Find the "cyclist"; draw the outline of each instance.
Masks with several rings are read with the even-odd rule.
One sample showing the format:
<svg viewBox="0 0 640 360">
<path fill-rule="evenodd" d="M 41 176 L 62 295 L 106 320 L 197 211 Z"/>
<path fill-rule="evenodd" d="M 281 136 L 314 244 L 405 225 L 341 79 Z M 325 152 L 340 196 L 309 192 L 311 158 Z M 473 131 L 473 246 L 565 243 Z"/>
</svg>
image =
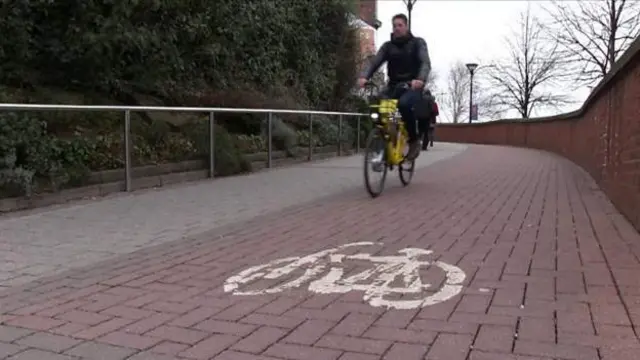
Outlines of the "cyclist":
<svg viewBox="0 0 640 360">
<path fill-rule="evenodd" d="M 433 95 L 430 90 L 427 89 L 424 93 L 423 98 L 424 106 L 429 107 L 423 112 L 428 115 L 424 117 L 425 121 L 420 122 L 420 117 L 418 120 L 421 126 L 420 130 L 420 134 L 422 139 L 422 150 L 425 151 L 427 150 L 429 145 L 433 148 L 434 133 L 435 129 L 436 119 L 439 114 L 439 107 L 434 96 Z"/>
<path fill-rule="evenodd" d="M 429 127 L 429 135 L 430 147 L 431 147 L 435 146 L 433 144 L 435 135 L 434 134 L 437 121 L 437 117 L 439 116 L 439 108 L 438 104 L 435 100 L 435 98 L 434 97 L 433 108 L 433 112 L 434 114 L 430 122 Z"/>
<path fill-rule="evenodd" d="M 435 121 L 435 116 L 437 116 L 437 106 L 435 102 L 435 98 L 432 94 L 430 90 L 425 87 L 422 98 L 419 103 L 414 109 L 414 114 L 416 117 L 419 125 L 418 128 L 419 137 L 422 141 L 422 150 L 427 150 L 427 145 L 428 145 L 432 128 L 430 124 Z"/>
<path fill-rule="evenodd" d="M 431 64 L 427 45 L 424 39 L 412 35 L 408 28 L 408 18 L 403 14 L 397 14 L 392 18 L 393 30 L 391 40 L 384 43 L 358 80 L 358 85 L 363 88 L 366 83 L 385 61 L 387 64 L 387 71 L 389 82 L 386 90 L 387 96 L 398 99 L 398 107 L 407 128 L 410 148 L 407 156 L 411 161 L 420 155 L 420 143 L 417 128 L 416 119 L 413 112 L 413 108 L 421 99 L 421 93 L 431 69 Z M 403 83 L 410 83 L 410 89 L 403 90 L 397 87 Z"/>
</svg>

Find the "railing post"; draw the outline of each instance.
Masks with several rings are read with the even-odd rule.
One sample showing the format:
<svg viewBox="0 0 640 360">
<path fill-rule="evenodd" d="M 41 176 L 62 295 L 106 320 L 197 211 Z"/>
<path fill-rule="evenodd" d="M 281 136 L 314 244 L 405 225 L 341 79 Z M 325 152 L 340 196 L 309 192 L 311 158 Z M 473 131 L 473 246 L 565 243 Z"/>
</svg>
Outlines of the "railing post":
<svg viewBox="0 0 640 360">
<path fill-rule="evenodd" d="M 131 162 L 131 114 L 130 110 L 125 110 L 124 138 L 124 150 L 125 172 L 125 191 L 128 192 L 132 191 L 132 185 Z"/>
<path fill-rule="evenodd" d="M 267 127 L 267 138 L 268 136 L 267 143 L 267 162 L 266 167 L 271 169 L 272 165 L 272 126 L 273 116 L 272 112 L 268 112 Z"/>
<path fill-rule="evenodd" d="M 360 149 L 360 145 L 361 129 L 361 117 L 359 114 L 357 117 L 356 115 L 357 121 L 357 128 L 356 147 L 356 154 L 358 154 Z"/>
<path fill-rule="evenodd" d="M 213 111 L 209 113 L 209 178 L 214 178 L 215 174 L 215 117 Z"/>
<path fill-rule="evenodd" d="M 343 119 L 342 114 L 339 115 L 338 128 L 338 142 L 337 155 L 340 156 L 341 156 L 342 150 L 342 135 Z"/>
<path fill-rule="evenodd" d="M 313 114 L 309 114 L 309 135 L 308 154 L 308 161 L 312 161 L 313 147 Z"/>
</svg>

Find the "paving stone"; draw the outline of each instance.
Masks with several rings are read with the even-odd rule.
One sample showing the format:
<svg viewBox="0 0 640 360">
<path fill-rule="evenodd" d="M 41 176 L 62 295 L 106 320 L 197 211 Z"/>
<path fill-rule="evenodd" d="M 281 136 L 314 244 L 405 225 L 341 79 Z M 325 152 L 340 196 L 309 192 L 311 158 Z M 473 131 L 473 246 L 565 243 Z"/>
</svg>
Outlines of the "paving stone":
<svg viewBox="0 0 640 360">
<path fill-rule="evenodd" d="M 88 267 L 71 270 L 60 277 L 42 279 L 0 292 L 0 354 L 19 359 L 89 359 L 102 353 L 104 359 L 299 359 L 356 360 L 360 359 L 495 360 L 633 358 L 640 344 L 632 331 L 640 322 L 640 285 L 636 278 L 640 263 L 633 254 L 640 235 L 626 231 L 623 239 L 619 231 L 626 223 L 597 189 L 592 179 L 575 165 L 554 155 L 532 150 L 505 147 L 473 146 L 467 151 L 417 171 L 409 188 L 392 181 L 382 196 L 372 201 L 362 190 L 360 162 L 343 159 L 254 175 L 238 180 L 236 188 L 212 182 L 238 197 L 238 203 L 208 194 L 209 184 L 195 184 L 153 192 L 157 203 L 141 193 L 0 221 L 0 231 L 34 225 L 27 239 L 36 237 L 42 246 L 46 241 L 36 224 L 36 217 L 56 242 L 55 224 L 66 226 L 67 236 L 89 230 L 71 228 L 77 218 L 96 226 L 96 240 L 109 222 L 122 219 L 122 225 L 111 228 L 107 242 L 113 248 L 130 230 L 133 243 L 143 244 L 140 251 L 122 250 L 123 254 Z M 342 244 L 373 240 L 382 244 L 345 251 L 345 255 L 366 252 L 378 256 L 391 256 L 408 247 L 433 250 L 423 259 L 457 265 L 466 275 L 461 292 L 445 302 L 423 308 L 398 310 L 372 306 L 362 291 L 316 294 L 309 291 L 309 282 L 283 291 L 248 297 L 224 293 L 225 279 L 247 268 L 281 258 L 306 255 Z M 217 230 L 155 245 L 145 236 L 161 227 L 157 221 L 165 221 L 168 230 L 180 228 Z M 385 295 L 384 299 L 400 299 L 431 294 L 442 286 L 446 276 L 438 267 L 423 265 L 418 274 L 430 287 L 420 294 Z M 257 205 L 236 227 L 217 222 L 218 205 L 237 215 L 248 202 L 247 190 Z M 258 279 L 247 287 L 270 289 L 292 280 L 276 277 Z M 176 219 L 159 209 L 158 220 L 145 217 L 138 202 L 155 209 L 164 201 Z M 371 268 L 367 262 L 346 260 L 341 263 L 346 275 Z M 107 215 L 102 226 L 93 218 L 96 208 L 122 211 L 127 203 L 129 214 Z M 271 185 L 278 178 L 291 189 L 290 199 L 280 200 L 287 192 Z M 76 251 L 74 240 L 60 242 L 55 251 Z M 310 190 L 314 181 L 324 196 L 295 195 Z M 133 232 L 135 218 L 151 221 Z M 179 203 L 183 200 L 203 214 L 196 214 Z M 309 201 L 294 209 L 285 209 L 286 204 Z M 273 194 L 259 196 L 256 187 Z M 33 258 L 42 264 L 41 254 L 33 252 Z M 26 258 L 14 254 L 13 262 Z M 598 270 L 613 276 L 597 276 Z M 201 190 L 199 201 L 193 189 Z M 92 261 L 105 260 L 97 255 Z"/>
</svg>

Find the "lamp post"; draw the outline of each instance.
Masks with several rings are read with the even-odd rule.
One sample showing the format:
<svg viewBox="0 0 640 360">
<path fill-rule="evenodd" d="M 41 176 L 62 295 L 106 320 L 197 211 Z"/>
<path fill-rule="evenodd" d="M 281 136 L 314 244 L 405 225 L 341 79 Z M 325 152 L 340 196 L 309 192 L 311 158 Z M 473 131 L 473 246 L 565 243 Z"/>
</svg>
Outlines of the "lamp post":
<svg viewBox="0 0 640 360">
<path fill-rule="evenodd" d="M 407 8 L 408 16 L 408 27 L 410 31 L 411 29 L 411 15 L 413 7 L 417 1 L 418 0 L 403 0 Z"/>
<path fill-rule="evenodd" d="M 475 70 L 477 69 L 478 65 L 477 63 L 467 63 L 466 66 L 470 73 L 470 89 L 469 110 L 469 123 L 473 122 L 472 121 L 473 107 L 473 81 Z"/>
</svg>

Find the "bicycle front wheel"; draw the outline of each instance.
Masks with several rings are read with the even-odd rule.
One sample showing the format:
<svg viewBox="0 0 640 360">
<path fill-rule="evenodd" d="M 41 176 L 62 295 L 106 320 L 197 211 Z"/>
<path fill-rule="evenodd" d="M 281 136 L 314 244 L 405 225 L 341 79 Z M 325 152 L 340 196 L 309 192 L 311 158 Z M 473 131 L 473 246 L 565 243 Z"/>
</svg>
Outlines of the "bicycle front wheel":
<svg viewBox="0 0 640 360">
<path fill-rule="evenodd" d="M 403 160 L 398 167 L 398 169 L 399 177 L 403 186 L 405 186 L 409 185 L 412 179 L 415 169 L 415 160 L 407 161 L 409 160 Z"/>
<path fill-rule="evenodd" d="M 366 147 L 364 159 L 364 177 L 366 189 L 372 198 L 375 198 L 382 193 L 388 169 L 386 161 L 387 156 L 386 151 L 386 143 L 384 135 L 380 129 L 374 128 L 369 134 L 366 143 Z"/>
</svg>

